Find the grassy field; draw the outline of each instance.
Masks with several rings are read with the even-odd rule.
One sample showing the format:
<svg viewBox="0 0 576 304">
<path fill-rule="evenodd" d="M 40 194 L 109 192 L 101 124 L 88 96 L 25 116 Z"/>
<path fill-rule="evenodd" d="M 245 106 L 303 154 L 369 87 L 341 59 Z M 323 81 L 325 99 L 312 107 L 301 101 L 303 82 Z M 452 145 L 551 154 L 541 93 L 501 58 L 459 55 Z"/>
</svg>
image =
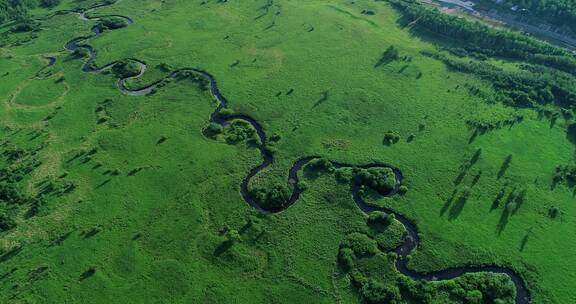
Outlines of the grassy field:
<svg viewBox="0 0 576 304">
<path fill-rule="evenodd" d="M 472 87 L 494 94 L 491 84 L 476 77 L 451 71 L 441 61 L 422 55 L 421 51 L 440 52 L 441 41 L 418 36 L 398 24 L 399 14 L 384 1 L 251 1 L 123 0 L 113 6 L 94 10 L 91 15 L 122 14 L 135 20 L 132 26 L 108 32 L 89 43 L 97 50 L 97 66 L 125 58 L 138 58 L 149 66 L 143 77 L 128 84 L 137 88 L 167 75 L 163 67 L 204 69 L 215 76 L 233 111 L 254 117 L 268 133 L 281 136 L 275 147 L 275 163 L 253 180 L 251 186 L 284 183 L 294 161 L 309 154 L 358 165 L 378 161 L 401 168 L 408 194 L 391 198 L 371 197 L 370 202 L 397 210 L 418 225 L 422 242 L 412 255 L 408 266 L 422 272 L 467 265 L 498 265 L 511 268 L 525 280 L 534 303 L 570 303 L 576 301 L 576 260 L 572 256 L 576 210 L 573 191 L 563 183 L 553 187 L 552 179 L 557 166 L 573 163 L 575 146 L 566 138 L 566 120 L 551 121 L 532 110 L 509 107 L 470 93 Z M 217 104 L 210 95 L 186 80 L 171 82 L 150 97 L 125 96 L 117 89 L 114 75 L 82 73 L 83 60 L 75 59 L 62 47 L 72 38 L 88 34 L 95 21 L 84 22 L 72 13 L 44 20 L 34 39 L 27 33 L 9 33 L 5 39 L 13 43 L 0 48 L 0 131 L 3 153 L 17 149 L 39 150 L 14 163 L 41 162 L 19 184 L 28 196 L 41 192 L 47 184 L 75 186 L 70 193 L 46 195 L 37 215 L 28 218 L 23 207 L 15 208 L 16 227 L 0 234 L 0 303 L 307 303 L 360 302 L 361 295 L 337 264 L 341 243 L 351 232 L 366 232 L 365 216 L 354 204 L 348 188 L 329 175 L 306 179 L 307 189 L 295 205 L 276 215 L 261 215 L 242 200 L 238 189 L 247 172 L 262 161 L 258 151 L 246 143 L 235 145 L 205 137 L 202 132 Z M 383 252 L 361 264 L 366 275 L 393 286 L 401 275 L 393 267 L 393 256 Z M 469 122 L 494 123 L 518 118 L 522 121 L 475 136 Z M 393 45 L 401 58 L 378 66 L 382 53 Z M 429 303 L 457 303 L 462 302 L 440 291 Z M 384 146 L 382 137 L 390 130 L 400 135 L 399 143 Z M 241 241 L 224 250 L 229 231 L 239 231 Z M 57 9 L 90 6 L 93 2 L 64 1 Z M 504 207 L 507 199 L 525 196 L 514 210 Z M 514 71 L 520 63 L 494 60 L 495 64 Z M 47 63 L 46 56 L 57 57 L 56 64 L 37 74 Z M 560 211 L 555 219 L 548 215 L 552 206 Z M 361 14 L 364 9 L 374 11 L 374 15 Z"/>
</svg>

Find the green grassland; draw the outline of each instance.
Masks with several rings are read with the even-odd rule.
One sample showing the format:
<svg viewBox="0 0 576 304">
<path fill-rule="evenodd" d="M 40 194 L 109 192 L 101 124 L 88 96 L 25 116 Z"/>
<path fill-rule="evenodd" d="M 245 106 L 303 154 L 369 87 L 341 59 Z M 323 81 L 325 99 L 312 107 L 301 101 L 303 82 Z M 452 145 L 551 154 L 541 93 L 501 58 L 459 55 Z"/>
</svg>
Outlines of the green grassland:
<svg viewBox="0 0 576 304">
<path fill-rule="evenodd" d="M 470 93 L 469 87 L 496 94 L 488 82 L 475 76 L 451 71 L 443 62 L 424 55 L 420 51 L 440 52 L 441 41 L 417 35 L 399 24 L 400 14 L 384 1 L 270 1 L 122 0 L 113 6 L 97 9 L 89 15 L 123 14 L 135 20 L 132 26 L 108 32 L 89 42 L 97 51 L 97 67 L 123 58 L 137 58 L 149 66 L 142 78 L 129 81 L 128 85 L 137 88 L 168 75 L 166 68 L 196 67 L 211 72 L 235 112 L 255 117 L 269 135 L 278 134 L 273 165 L 257 175 L 250 186 L 285 183 L 290 166 L 303 156 L 315 155 L 356 165 L 380 161 L 402 169 L 408 193 L 392 198 L 368 196 L 369 203 L 393 208 L 417 224 L 422 241 L 409 259 L 411 269 L 426 272 L 467 265 L 497 265 L 511 268 L 524 279 L 534 303 L 570 303 L 576 301 L 575 233 L 576 215 L 573 190 L 565 184 L 552 185 L 556 166 L 572 164 L 575 146 L 567 138 L 564 118 L 552 121 L 533 110 L 507 106 Z M 81 72 L 83 60 L 73 58 L 63 47 L 72 38 L 89 34 L 94 21 L 82 21 L 73 13 L 41 20 L 41 29 L 31 40 L 26 32 L 6 35 L 11 44 L 0 48 L 0 133 L 3 153 L 12 149 L 36 150 L 14 163 L 2 159 L 3 166 L 40 162 L 19 184 L 27 195 L 35 195 L 50 185 L 74 185 L 71 192 L 46 194 L 37 214 L 29 218 L 23 205 L 5 212 L 14 213 L 17 227 L 0 233 L 0 303 L 346 303 L 362 301 L 362 295 L 337 263 L 341 242 L 354 231 L 369 234 L 364 215 L 355 205 L 348 188 L 329 174 L 306 178 L 307 189 L 297 203 L 279 214 L 263 215 L 241 200 L 240 183 L 250 169 L 262 161 L 258 150 L 245 142 L 233 146 L 221 138 L 212 140 L 202 133 L 217 102 L 189 80 L 173 81 L 146 97 L 123 96 L 112 73 L 97 74 Z M 391 287 L 406 279 L 393 268 L 394 255 L 383 251 L 357 262 L 364 274 Z M 522 115 L 522 121 L 475 136 L 467 122 L 495 123 L 510 120 Z M 429 288 L 436 288 L 430 303 L 462 303 L 436 282 Z M 374 239 L 393 242 L 402 234 L 397 223 Z M 393 45 L 402 58 L 377 66 L 382 53 Z M 513 211 L 504 206 L 512 192 L 526 196 Z M 96 1 L 64 1 L 57 9 L 88 7 Z M 401 136 L 397 144 L 383 145 L 384 134 L 390 130 Z M 230 230 L 239 231 L 241 240 L 226 248 Z M 515 71 L 520 63 L 493 59 L 496 64 Z M 57 57 L 56 65 L 45 68 L 47 55 Z M 556 218 L 548 216 L 552 206 L 560 211 Z M 374 15 L 361 14 L 363 10 L 375 11 Z M 470 162 L 479 149 L 479 159 Z"/>
</svg>

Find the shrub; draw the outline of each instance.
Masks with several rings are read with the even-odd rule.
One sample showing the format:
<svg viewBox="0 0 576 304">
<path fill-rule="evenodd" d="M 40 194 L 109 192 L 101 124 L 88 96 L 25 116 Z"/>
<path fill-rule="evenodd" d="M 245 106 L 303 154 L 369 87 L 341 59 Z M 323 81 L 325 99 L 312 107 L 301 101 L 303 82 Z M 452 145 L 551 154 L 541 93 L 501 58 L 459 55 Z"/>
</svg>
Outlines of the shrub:
<svg viewBox="0 0 576 304">
<path fill-rule="evenodd" d="M 297 185 L 298 189 L 301 191 L 307 191 L 305 190 L 309 189 L 309 184 L 304 181 L 299 181 Z"/>
<path fill-rule="evenodd" d="M 226 232 L 226 242 L 227 242 L 232 245 L 233 244 L 241 241 L 241 237 L 238 231 L 234 229 L 231 229 Z"/>
<path fill-rule="evenodd" d="M 483 302 L 483 297 L 482 293 L 478 290 L 474 290 L 466 292 L 465 299 L 466 303 L 473 304 L 482 304 Z"/>
<path fill-rule="evenodd" d="M 567 136 L 569 140 L 573 143 L 576 143 L 576 123 L 572 123 L 568 125 L 567 130 Z"/>
<path fill-rule="evenodd" d="M 334 169 L 332 162 L 326 159 L 322 158 L 317 158 L 312 160 L 307 163 L 305 169 L 310 171 L 317 172 L 332 172 Z"/>
<path fill-rule="evenodd" d="M 555 218 L 559 215 L 560 211 L 557 207 L 551 207 L 548 211 L 548 213 L 549 217 L 554 218 Z"/>
<path fill-rule="evenodd" d="M 156 67 L 160 70 L 164 72 L 171 72 L 173 69 L 169 64 L 165 63 L 160 63 L 162 64 L 158 64 Z"/>
<path fill-rule="evenodd" d="M 140 65 L 138 65 L 135 61 L 131 60 L 122 60 L 124 61 L 117 62 L 112 68 L 112 72 L 119 78 L 126 78 L 138 75 L 140 73 L 141 69 Z"/>
<path fill-rule="evenodd" d="M 16 225 L 14 218 L 13 218 L 4 212 L 0 212 L 0 232 L 4 232 L 13 229 Z"/>
<path fill-rule="evenodd" d="M 405 195 L 408 191 L 408 187 L 404 185 L 401 185 L 399 189 L 399 193 L 402 195 Z"/>
<path fill-rule="evenodd" d="M 99 21 L 98 25 L 97 26 L 102 30 L 110 29 L 110 30 L 122 28 L 127 26 L 128 24 L 125 19 L 118 17 L 111 16 L 109 17 L 102 17 Z"/>
<path fill-rule="evenodd" d="M 240 142 L 255 137 L 256 131 L 251 124 L 245 121 L 241 120 L 235 120 L 226 128 L 225 133 L 226 141 L 231 144 L 235 144 Z"/>
<path fill-rule="evenodd" d="M 563 181 L 567 181 L 569 186 L 571 187 L 575 185 L 576 183 L 576 166 L 572 165 L 569 165 L 565 166 L 557 166 L 555 174 L 552 180 L 556 183 L 562 182 Z"/>
<path fill-rule="evenodd" d="M 47 8 L 51 8 L 56 6 L 62 1 L 60 0 L 40 0 L 39 2 L 40 6 Z"/>
<path fill-rule="evenodd" d="M 379 303 L 394 304 L 401 303 L 402 298 L 400 292 L 398 288 L 394 286 L 387 286 L 380 282 L 371 279 L 366 282 L 368 283 L 361 285 L 360 292 L 362 296 L 367 303 Z"/>
<path fill-rule="evenodd" d="M 504 275 L 498 275 L 490 273 L 478 273 L 474 274 L 467 274 L 455 280 L 443 283 L 444 286 L 451 294 L 460 298 L 468 303 L 475 303 L 474 300 L 478 299 L 478 293 L 482 295 L 480 303 L 513 303 L 516 296 L 516 290 L 514 285 L 510 279 Z M 472 302 L 466 301 L 468 300 L 472 300 Z"/>
<path fill-rule="evenodd" d="M 36 30 L 39 28 L 39 25 L 36 23 L 32 21 L 27 21 L 23 22 L 13 26 L 11 29 L 11 31 L 16 33 L 29 32 Z"/>
<path fill-rule="evenodd" d="M 274 134 L 270 137 L 270 141 L 272 142 L 276 142 L 280 141 L 281 137 L 279 134 L 276 133 Z"/>
<path fill-rule="evenodd" d="M 386 145 L 392 145 L 397 143 L 400 139 L 400 135 L 392 131 L 389 131 L 384 134 L 384 136 L 383 143 Z"/>
<path fill-rule="evenodd" d="M 395 219 L 395 218 L 394 214 L 388 214 L 384 212 L 379 211 L 375 211 L 375 212 L 370 213 L 367 219 L 367 224 L 371 226 L 380 227 L 386 227 L 390 225 Z"/>
<path fill-rule="evenodd" d="M 204 128 L 203 133 L 207 136 L 212 138 L 223 132 L 223 127 L 219 124 L 211 122 L 208 126 Z"/>
<path fill-rule="evenodd" d="M 340 168 L 335 170 L 335 177 L 338 182 L 343 183 L 348 183 L 352 181 L 353 177 L 353 173 L 351 169 L 349 168 Z"/>
<path fill-rule="evenodd" d="M 507 212 L 511 214 L 512 213 L 514 213 L 517 209 L 518 206 L 516 202 L 511 202 L 507 203 L 505 207 Z"/>
<path fill-rule="evenodd" d="M 194 71 L 188 70 L 180 70 L 175 73 L 174 76 L 175 79 L 180 80 L 188 79 L 190 80 L 197 85 L 203 91 L 204 91 L 208 90 L 210 82 L 209 81 L 206 77 Z"/>
<path fill-rule="evenodd" d="M 286 207 L 289 201 L 290 195 L 288 188 L 284 185 L 280 184 L 276 184 L 269 188 L 258 186 L 253 187 L 250 191 L 256 203 L 262 208 L 269 211 L 276 211 L 281 210 Z"/>
<path fill-rule="evenodd" d="M 394 173 L 392 169 L 387 167 L 376 167 L 378 168 L 360 169 L 355 169 L 354 180 L 357 183 L 361 185 L 366 185 L 382 194 L 386 194 L 393 190 L 396 184 L 396 178 Z"/>
<path fill-rule="evenodd" d="M 74 50 L 71 56 L 75 58 L 81 58 L 88 57 L 89 55 L 89 51 L 88 49 L 83 47 L 79 47 Z"/>
<path fill-rule="evenodd" d="M 338 259 L 339 264 L 346 270 L 351 270 L 354 266 L 355 265 L 354 260 L 354 252 L 349 248 L 344 247 L 346 248 L 342 248 L 339 250 Z"/>
<path fill-rule="evenodd" d="M 9 205 L 14 204 L 20 204 L 25 202 L 26 200 L 25 196 L 21 193 L 15 183 L 11 183 L 3 181 L 4 182 L 0 182 L 0 202 L 2 202 Z"/>
<path fill-rule="evenodd" d="M 377 242 L 365 234 L 359 233 L 351 233 L 343 240 L 340 246 L 342 248 L 349 248 L 353 251 L 356 256 L 361 257 L 366 257 L 375 255 L 377 252 Z"/>
<path fill-rule="evenodd" d="M 230 108 L 222 108 L 219 113 L 220 115 L 224 117 L 229 116 L 234 114 L 234 110 Z"/>
</svg>

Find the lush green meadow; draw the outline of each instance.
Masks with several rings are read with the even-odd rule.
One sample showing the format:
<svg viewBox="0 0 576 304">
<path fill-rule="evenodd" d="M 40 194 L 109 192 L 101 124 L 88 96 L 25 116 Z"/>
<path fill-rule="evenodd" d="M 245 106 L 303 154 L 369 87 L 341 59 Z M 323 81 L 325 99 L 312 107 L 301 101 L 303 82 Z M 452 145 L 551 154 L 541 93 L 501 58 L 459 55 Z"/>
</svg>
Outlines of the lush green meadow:
<svg viewBox="0 0 576 304">
<path fill-rule="evenodd" d="M 372 1 L 282 0 L 271 1 L 123 0 L 112 6 L 99 8 L 88 15 L 122 14 L 135 20 L 131 26 L 107 32 L 88 43 L 97 50 L 96 66 L 127 58 L 145 61 L 148 71 L 140 78 L 127 81 L 135 89 L 168 75 L 167 69 L 198 68 L 211 72 L 234 112 L 254 117 L 269 135 L 280 135 L 273 147 L 275 163 L 252 179 L 250 187 L 285 184 L 291 165 L 303 156 L 318 155 L 331 160 L 355 164 L 382 162 L 401 169 L 409 192 L 392 198 L 369 195 L 369 202 L 394 209 L 418 225 L 421 241 L 408 263 L 413 270 L 427 272 L 462 266 L 496 265 L 511 268 L 524 279 L 534 303 L 570 303 L 576 301 L 576 260 L 574 191 L 565 183 L 553 184 L 556 167 L 574 164 L 574 144 L 567 139 L 568 118 L 552 119 L 533 109 L 508 106 L 485 97 L 498 94 L 489 82 L 473 75 L 457 72 L 422 51 L 453 55 L 443 50 L 442 38 L 417 35 L 399 21 L 402 16 L 389 3 Z M 382 232 L 369 232 L 365 214 L 354 204 L 349 187 L 338 182 L 332 174 L 304 178 L 307 189 L 293 206 L 275 215 L 262 215 L 243 201 L 239 184 L 251 168 L 261 163 L 259 151 L 245 141 L 235 145 L 202 134 L 217 104 L 210 94 L 188 80 L 172 81 L 149 96 L 126 96 L 119 91 L 113 73 L 94 74 L 80 71 L 85 59 L 74 58 L 63 46 L 72 38 L 89 34 L 96 21 L 82 21 L 77 14 L 64 14 L 40 21 L 40 32 L 12 33 L 8 25 L 0 28 L 4 43 L 0 50 L 0 164 L 6 168 L 33 166 L 16 185 L 29 197 L 44 191 L 43 202 L 30 217 L 28 205 L 1 205 L 0 212 L 14 218 L 14 227 L 0 230 L 0 303 L 348 303 L 368 300 L 339 262 L 340 244 L 354 231 L 389 241 L 401 235 L 396 224 Z M 356 263 L 363 274 L 391 288 L 398 288 L 406 278 L 394 268 L 394 255 L 384 250 Z M 427 303 L 467 303 L 435 281 Z M 98 1 L 69 1 L 51 10 L 36 8 L 32 16 L 44 16 L 55 10 L 90 6 Z M 512 121 L 516 121 L 477 135 L 470 124 Z M 514 72 L 523 62 L 493 59 L 493 64 Z M 393 45 L 399 58 L 378 65 L 383 53 Z M 391 131 L 401 137 L 397 144 L 383 144 L 384 134 Z M 48 56 L 57 57 L 55 65 L 45 68 Z M 404 295 L 402 303 L 421 303 Z M 17 150 L 28 151 L 11 161 Z M 231 239 L 231 232 L 239 232 L 239 239 Z M 72 191 L 47 191 L 48 187 Z M 471 94 L 477 88 L 486 95 Z M 551 104 L 548 111 L 560 111 Z"/>
</svg>

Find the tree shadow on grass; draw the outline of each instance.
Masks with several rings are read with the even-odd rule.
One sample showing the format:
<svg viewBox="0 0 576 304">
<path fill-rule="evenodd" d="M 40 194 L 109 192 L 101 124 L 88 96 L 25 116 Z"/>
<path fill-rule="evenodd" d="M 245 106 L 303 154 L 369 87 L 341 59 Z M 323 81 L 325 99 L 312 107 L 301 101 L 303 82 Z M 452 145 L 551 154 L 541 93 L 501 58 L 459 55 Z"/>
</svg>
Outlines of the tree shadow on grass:
<svg viewBox="0 0 576 304">
<path fill-rule="evenodd" d="M 520 251 L 523 252 L 526 246 L 529 239 L 530 230 L 522 239 L 520 245 Z"/>
<path fill-rule="evenodd" d="M 389 46 L 381 56 L 378 61 L 373 68 L 377 68 L 383 65 L 386 65 L 398 59 L 399 55 L 398 54 L 398 50 L 393 46 Z"/>
<path fill-rule="evenodd" d="M 467 174 L 467 170 L 462 170 L 454 180 L 453 183 L 456 186 L 460 184 L 463 180 Z"/>
<path fill-rule="evenodd" d="M 503 197 L 504 197 L 505 193 L 505 189 L 501 189 L 501 190 L 494 199 L 491 206 L 490 211 L 491 212 L 499 207 Z"/>
<path fill-rule="evenodd" d="M 502 232 L 503 232 L 507 225 L 509 221 L 510 215 L 508 208 L 504 208 L 502 212 L 501 216 L 498 223 L 496 231 L 499 236 Z"/>
<path fill-rule="evenodd" d="M 497 175 L 498 180 L 499 179 L 504 176 L 504 175 L 510 166 L 511 164 L 512 159 L 512 155 L 508 155 L 504 161 Z"/>
<path fill-rule="evenodd" d="M 455 188 L 451 195 L 445 202 L 443 206 L 440 211 L 440 216 L 443 216 L 450 207 L 456 195 L 457 191 Z"/>
<path fill-rule="evenodd" d="M 477 137 L 478 137 L 479 133 L 476 129 L 471 136 L 468 141 L 468 144 L 470 144 L 474 142 Z"/>
<path fill-rule="evenodd" d="M 329 91 L 326 91 L 322 92 L 322 97 L 317 101 L 315 103 L 312 107 L 312 108 L 316 108 L 317 107 L 323 103 L 327 100 L 328 100 L 329 92 Z"/>
<path fill-rule="evenodd" d="M 100 188 L 109 183 L 112 179 L 108 179 L 106 180 L 95 187 L 96 189 Z"/>
<path fill-rule="evenodd" d="M 232 247 L 233 243 L 233 242 L 228 241 L 224 241 L 214 250 L 213 255 L 216 257 L 218 257 L 227 251 Z"/>
<path fill-rule="evenodd" d="M 482 175 L 482 172 L 481 171 L 476 174 L 471 184 L 471 187 L 475 186 L 479 181 Z"/>
<path fill-rule="evenodd" d="M 19 246 L 12 249 L 5 253 L 0 256 L 0 262 L 4 262 L 14 257 L 19 254 L 22 250 L 23 248 Z"/>
<path fill-rule="evenodd" d="M 468 197 L 464 195 L 461 195 L 452 206 L 450 209 L 448 219 L 451 221 L 457 219 L 463 210 L 466 204 Z"/>
<path fill-rule="evenodd" d="M 93 267 L 89 268 L 89 269 L 82 273 L 79 279 L 81 281 L 83 281 L 91 277 L 96 273 L 96 269 Z"/>
</svg>

